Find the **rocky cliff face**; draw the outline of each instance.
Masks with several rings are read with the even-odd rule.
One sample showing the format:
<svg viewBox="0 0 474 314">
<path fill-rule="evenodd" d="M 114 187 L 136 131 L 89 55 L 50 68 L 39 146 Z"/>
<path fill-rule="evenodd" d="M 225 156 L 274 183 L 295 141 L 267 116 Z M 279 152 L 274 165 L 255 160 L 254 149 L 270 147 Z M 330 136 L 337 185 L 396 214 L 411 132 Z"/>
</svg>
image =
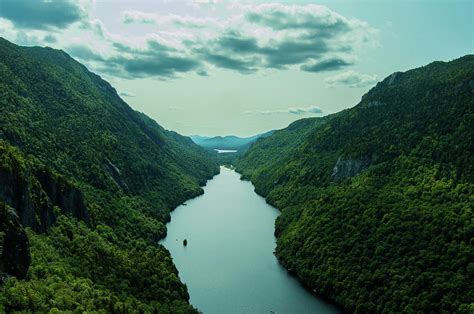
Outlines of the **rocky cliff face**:
<svg viewBox="0 0 474 314">
<path fill-rule="evenodd" d="M 61 212 L 65 213 L 84 221 L 90 223 L 88 213 L 82 193 L 79 189 L 73 186 L 61 177 L 55 175 L 45 169 L 28 169 L 23 172 L 12 169 L 5 168 L 0 165 L 0 198 L 15 209 L 18 214 L 21 224 L 25 227 L 30 227 L 37 232 L 45 232 L 56 220 L 57 215 Z"/>
<path fill-rule="evenodd" d="M 0 202 L 0 285 L 4 280 L 5 278 L 11 275 L 21 279 L 26 276 L 30 263 L 29 244 L 28 239 L 17 215 L 14 210 L 1 201 Z"/>
<path fill-rule="evenodd" d="M 362 171 L 369 167 L 372 162 L 372 159 L 366 156 L 358 158 L 345 158 L 341 156 L 338 159 L 333 169 L 331 178 L 333 182 L 338 182 L 343 180 L 347 178 L 354 177 Z"/>
<path fill-rule="evenodd" d="M 29 227 L 38 232 L 45 232 L 50 226 L 54 224 L 58 215 L 63 213 L 84 221 L 90 225 L 89 215 L 82 192 L 63 177 L 52 172 L 32 157 L 26 156 L 14 147 L 0 140 L 0 255 L 0 284 L 10 275 L 19 278 L 25 278 L 30 262 L 29 243 L 24 227 Z"/>
</svg>

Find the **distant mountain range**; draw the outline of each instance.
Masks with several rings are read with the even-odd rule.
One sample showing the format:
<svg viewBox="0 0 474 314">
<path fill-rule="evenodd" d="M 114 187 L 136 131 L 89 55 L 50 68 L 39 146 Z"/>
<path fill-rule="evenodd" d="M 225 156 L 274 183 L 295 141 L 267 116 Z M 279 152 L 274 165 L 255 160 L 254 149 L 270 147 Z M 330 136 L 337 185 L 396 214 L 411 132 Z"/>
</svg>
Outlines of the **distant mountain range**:
<svg viewBox="0 0 474 314">
<path fill-rule="evenodd" d="M 274 130 L 248 137 L 240 137 L 231 135 L 225 136 L 206 137 L 206 136 L 195 135 L 189 136 L 196 144 L 200 146 L 208 149 L 229 150 L 235 150 L 239 152 L 246 151 L 250 146 L 254 142 L 261 138 L 267 137 L 273 134 Z"/>
</svg>

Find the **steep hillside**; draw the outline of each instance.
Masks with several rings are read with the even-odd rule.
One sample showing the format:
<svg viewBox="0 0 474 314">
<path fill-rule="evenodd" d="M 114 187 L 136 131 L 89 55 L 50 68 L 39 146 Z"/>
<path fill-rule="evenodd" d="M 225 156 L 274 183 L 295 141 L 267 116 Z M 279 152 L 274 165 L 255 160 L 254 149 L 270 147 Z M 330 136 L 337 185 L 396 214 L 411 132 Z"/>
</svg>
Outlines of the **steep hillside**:
<svg viewBox="0 0 474 314">
<path fill-rule="evenodd" d="M 247 153 L 238 162 L 239 169 L 245 170 L 242 175 L 247 179 L 251 178 L 247 174 L 255 176 L 257 172 L 263 175 L 270 173 L 266 170 L 282 165 L 287 162 L 292 155 L 302 143 L 309 133 L 322 124 L 327 121 L 327 117 L 323 118 L 307 118 L 295 121 L 286 128 L 281 130 L 277 130 L 269 137 L 260 141 Z"/>
<path fill-rule="evenodd" d="M 257 143 L 236 163 L 237 170 L 254 183 L 257 192 L 265 196 L 270 203 L 282 210 L 276 223 L 277 247 L 276 253 L 281 262 L 309 287 L 351 311 L 364 312 L 472 312 L 474 305 L 474 246 L 474 56 L 470 55 L 450 62 L 436 62 L 411 71 L 394 73 L 368 92 L 354 108 L 320 119 L 301 120 Z"/>
<path fill-rule="evenodd" d="M 218 172 L 217 164 L 210 155 L 187 138 L 164 129 L 151 119 L 129 107 L 117 94 L 113 87 L 62 51 L 38 47 L 24 48 L 0 39 L 0 203 L 12 226 L 21 221 L 21 227 L 31 227 L 26 232 L 31 259 L 31 264 L 25 280 L 18 280 L 3 266 L 1 279 L 4 283 L 0 288 L 0 311 L 25 310 L 42 312 L 51 309 L 84 311 L 97 310 L 136 311 L 189 311 L 187 288 L 180 282 L 168 252 L 156 242 L 166 233 L 165 222 L 169 220 L 169 212 L 185 200 L 202 193 L 201 184 Z M 2 226 L 3 249 L 8 246 L 6 226 Z"/>
</svg>

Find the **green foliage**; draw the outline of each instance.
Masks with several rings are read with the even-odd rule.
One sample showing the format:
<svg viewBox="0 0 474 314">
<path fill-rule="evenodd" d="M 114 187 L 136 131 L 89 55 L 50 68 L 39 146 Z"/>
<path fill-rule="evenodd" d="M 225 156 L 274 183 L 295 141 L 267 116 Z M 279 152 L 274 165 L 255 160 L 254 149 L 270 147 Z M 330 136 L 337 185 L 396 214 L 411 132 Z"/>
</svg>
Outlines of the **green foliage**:
<svg viewBox="0 0 474 314">
<path fill-rule="evenodd" d="M 151 119 L 129 107 L 109 84 L 61 51 L 47 48 L 30 48 L 20 47 L 0 38 L 0 169 L 8 172 L 12 178 L 37 178 L 33 174 L 43 170 L 64 184 L 59 185 L 59 196 L 70 184 L 80 189 L 85 199 L 91 226 L 80 223 L 56 203 L 47 214 L 58 216 L 53 227 L 40 234 L 28 230 L 32 260 L 27 280 L 17 280 L 11 276 L 0 289 L 0 309 L 7 311 L 47 311 L 152 312 L 187 312 L 195 310 L 189 305 L 186 286 L 181 283 L 168 251 L 156 242 L 166 234 L 165 224 L 169 219 L 169 212 L 182 202 L 203 192 L 201 186 L 218 171 L 218 165 L 214 158 L 187 138 L 164 129 Z M 45 199 L 42 189 L 35 189 L 30 196 Z"/>
<path fill-rule="evenodd" d="M 268 138 L 258 141 L 236 164 L 237 170 L 254 183 L 257 191 L 282 211 L 276 223 L 277 255 L 282 263 L 310 287 L 348 310 L 358 312 L 471 312 L 474 302 L 473 270 L 474 250 L 474 56 L 466 56 L 448 63 L 436 62 L 421 68 L 390 76 L 367 93 L 354 108 L 323 118 L 298 121 Z"/>
<path fill-rule="evenodd" d="M 47 234 L 36 234 L 30 230 L 28 234 L 31 244 L 32 263 L 28 275 L 28 280 L 21 281 L 11 278 L 0 291 L 0 302 L 7 311 L 17 311 L 27 309 L 32 311 L 45 312 L 55 308 L 61 311 L 73 310 L 77 312 L 97 310 L 109 311 L 113 309 L 118 312 L 151 312 L 156 309 L 161 312 L 180 311 L 192 311 L 192 307 L 186 302 L 189 298 L 185 287 L 179 280 L 177 272 L 167 251 L 160 246 L 150 246 L 144 240 L 131 239 L 119 242 L 111 227 L 100 225 L 93 231 L 80 222 L 61 215 L 54 227 L 50 228 Z"/>
<path fill-rule="evenodd" d="M 136 194 L 158 193 L 163 202 L 172 208 L 187 198 L 198 195 L 201 191 L 197 186 L 217 172 L 215 163 L 205 160 L 209 157 L 204 150 L 192 144 L 191 140 L 164 129 L 142 114 L 136 112 L 125 103 L 111 86 L 63 52 L 44 48 L 22 48 L 1 39 L 0 52 L 0 134 L 12 144 L 19 147 L 27 154 L 32 154 L 51 168 L 77 181 L 99 189 L 115 193 Z"/>
</svg>

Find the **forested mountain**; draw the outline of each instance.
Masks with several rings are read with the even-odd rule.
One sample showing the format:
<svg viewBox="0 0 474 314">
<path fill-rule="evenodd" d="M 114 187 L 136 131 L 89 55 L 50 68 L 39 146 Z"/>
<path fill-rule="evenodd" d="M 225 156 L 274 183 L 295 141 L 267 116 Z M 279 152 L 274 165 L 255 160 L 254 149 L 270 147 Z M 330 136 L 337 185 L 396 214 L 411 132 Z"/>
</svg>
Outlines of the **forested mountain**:
<svg viewBox="0 0 474 314">
<path fill-rule="evenodd" d="M 417 69 L 392 74 L 367 93 L 355 107 L 327 117 L 301 120 L 256 143 L 236 164 L 237 170 L 254 183 L 256 190 L 282 211 L 276 223 L 277 248 L 276 253 L 280 261 L 309 287 L 350 311 L 361 312 L 474 312 L 474 306 L 474 110 L 474 56 L 469 55 L 450 62 L 435 62 Z"/>
<path fill-rule="evenodd" d="M 190 305 L 186 286 L 181 283 L 168 251 L 156 242 L 166 234 L 165 222 L 169 220 L 169 212 L 185 200 L 202 193 L 201 185 L 218 172 L 218 166 L 211 155 L 188 138 L 162 128 L 153 120 L 129 107 L 117 94 L 113 87 L 62 51 L 36 47 L 20 47 L 0 38 L 0 218 L 0 248 L 2 252 L 0 263 L 0 312 L 20 311 L 47 312 L 54 308 L 64 311 L 89 311 L 100 310 L 126 312 L 166 312 L 195 311 Z"/>
<path fill-rule="evenodd" d="M 255 135 L 254 136 L 242 138 L 243 137 L 233 136 L 234 135 L 224 136 L 206 137 L 195 135 L 190 138 L 198 145 L 208 149 L 233 150 L 240 152 L 246 151 L 250 146 L 252 144 L 260 138 L 263 138 L 271 135 L 275 131 L 269 131 L 264 133 Z"/>
</svg>

